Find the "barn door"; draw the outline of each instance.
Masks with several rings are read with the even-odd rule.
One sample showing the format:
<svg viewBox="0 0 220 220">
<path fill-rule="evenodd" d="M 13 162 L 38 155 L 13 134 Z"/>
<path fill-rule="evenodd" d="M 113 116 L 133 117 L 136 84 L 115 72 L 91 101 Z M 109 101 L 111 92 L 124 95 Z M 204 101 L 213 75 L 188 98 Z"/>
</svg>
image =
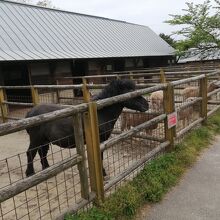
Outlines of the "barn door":
<svg viewBox="0 0 220 220">
<path fill-rule="evenodd" d="M 72 69 L 72 73 L 74 77 L 82 77 L 86 75 L 88 68 L 88 62 L 84 60 L 75 60 L 75 62 L 73 64 Z M 79 97 L 83 96 L 82 91 L 81 89 L 74 89 L 74 96 Z M 80 84 L 82 83 L 82 79 L 80 78 L 75 78 L 77 79 L 73 79 L 73 84 Z"/>
<path fill-rule="evenodd" d="M 27 65 L 23 64 L 6 64 L 8 65 L 4 65 L 2 69 L 3 77 L 3 82 L 5 86 L 19 86 L 30 85 L 29 81 Z M 31 96 L 30 89 L 7 89 L 6 91 L 7 99 L 8 101 L 19 102 L 31 102 Z"/>
</svg>

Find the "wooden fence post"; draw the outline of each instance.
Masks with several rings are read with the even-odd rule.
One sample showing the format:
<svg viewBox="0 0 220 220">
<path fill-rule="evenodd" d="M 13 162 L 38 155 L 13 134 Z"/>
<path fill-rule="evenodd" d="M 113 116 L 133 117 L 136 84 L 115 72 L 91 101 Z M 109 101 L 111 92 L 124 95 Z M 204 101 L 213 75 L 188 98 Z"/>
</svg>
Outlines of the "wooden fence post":
<svg viewBox="0 0 220 220">
<path fill-rule="evenodd" d="M 98 205 L 102 203 L 104 199 L 104 185 L 103 181 L 102 164 L 101 154 L 100 147 L 99 130 L 98 126 L 97 105 L 95 102 L 90 102 L 89 105 L 89 111 L 86 113 L 84 113 L 84 124 L 86 141 L 87 149 L 88 160 L 90 177 L 91 190 L 95 192 L 96 194 L 96 198 L 95 203 Z"/>
<path fill-rule="evenodd" d="M 56 90 L 57 102 L 59 105 L 60 101 L 60 92 L 58 88 Z M 60 80 L 56 79 L 56 85 L 59 85 L 59 81 Z M 73 94 L 74 96 L 74 91 Z"/>
<path fill-rule="evenodd" d="M 163 93 L 164 95 L 164 110 L 167 115 L 174 112 L 175 110 L 174 93 L 174 87 L 169 82 Z M 172 127 L 173 128 L 168 128 L 168 116 L 165 121 L 165 139 L 169 141 L 170 143 L 167 150 L 170 151 L 171 151 L 174 145 L 174 139 L 176 130 L 176 126 Z"/>
<path fill-rule="evenodd" d="M 83 80 L 83 88 L 82 86 L 83 97 L 85 102 L 89 102 L 90 100 L 90 95 L 89 91 L 87 87 L 87 82 L 86 78 L 81 79 Z"/>
<path fill-rule="evenodd" d="M 161 68 L 160 71 L 160 82 L 162 83 L 166 83 L 166 78 L 164 70 Z"/>
<path fill-rule="evenodd" d="M 129 72 L 129 79 L 132 80 L 133 80 L 133 73 L 131 72 Z"/>
<path fill-rule="evenodd" d="M 4 124 L 7 120 L 7 116 L 8 112 L 7 107 L 4 103 L 6 95 L 5 94 L 5 90 L 2 88 L 0 88 L 0 104 L 2 119 L 2 120 Z"/>
<path fill-rule="evenodd" d="M 73 115 L 73 121 L 74 133 L 74 137 L 77 153 L 82 157 L 82 161 L 77 164 L 79 172 L 81 187 L 81 197 L 87 200 L 89 199 L 89 187 L 87 171 L 86 160 L 86 151 L 84 143 L 84 136 L 82 122 L 82 114 L 78 113 L 78 114 Z"/>
<path fill-rule="evenodd" d="M 39 104 L 39 98 L 38 89 L 33 87 L 34 86 L 31 86 L 31 90 L 32 100 L 34 104 L 35 105 Z"/>
<path fill-rule="evenodd" d="M 208 100 L 207 95 L 208 89 L 207 91 L 208 81 L 207 76 L 205 76 L 205 77 L 199 80 L 199 85 L 200 83 L 199 89 L 200 87 L 199 92 L 199 96 L 202 97 L 200 108 L 200 117 L 203 118 L 203 123 L 206 123 L 207 119 L 207 110 Z"/>
<path fill-rule="evenodd" d="M 59 89 L 56 89 L 56 91 L 57 103 L 60 104 L 60 93 Z"/>
</svg>

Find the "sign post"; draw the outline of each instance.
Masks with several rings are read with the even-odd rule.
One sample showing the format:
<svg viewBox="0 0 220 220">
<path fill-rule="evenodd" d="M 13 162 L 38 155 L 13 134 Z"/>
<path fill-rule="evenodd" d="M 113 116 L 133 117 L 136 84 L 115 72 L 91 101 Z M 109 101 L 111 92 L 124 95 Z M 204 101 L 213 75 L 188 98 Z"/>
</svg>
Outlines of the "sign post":
<svg viewBox="0 0 220 220">
<path fill-rule="evenodd" d="M 167 149 L 169 151 L 171 151 L 174 145 L 175 130 L 175 126 L 177 122 L 177 115 L 175 111 L 174 98 L 174 86 L 169 83 L 168 83 L 166 88 L 164 91 L 164 110 L 167 115 L 167 117 L 165 120 L 165 139 L 169 141 L 170 143 Z"/>
</svg>

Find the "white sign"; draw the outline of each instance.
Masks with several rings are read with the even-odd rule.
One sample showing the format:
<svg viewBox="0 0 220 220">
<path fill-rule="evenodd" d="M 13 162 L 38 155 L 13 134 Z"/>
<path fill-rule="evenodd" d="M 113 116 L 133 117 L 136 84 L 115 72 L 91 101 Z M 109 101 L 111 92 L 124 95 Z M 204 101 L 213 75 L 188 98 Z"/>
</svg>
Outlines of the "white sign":
<svg viewBox="0 0 220 220">
<path fill-rule="evenodd" d="M 173 127 L 176 126 L 177 122 L 177 112 L 174 112 L 167 115 L 168 126 L 168 130 L 169 129 Z"/>
</svg>

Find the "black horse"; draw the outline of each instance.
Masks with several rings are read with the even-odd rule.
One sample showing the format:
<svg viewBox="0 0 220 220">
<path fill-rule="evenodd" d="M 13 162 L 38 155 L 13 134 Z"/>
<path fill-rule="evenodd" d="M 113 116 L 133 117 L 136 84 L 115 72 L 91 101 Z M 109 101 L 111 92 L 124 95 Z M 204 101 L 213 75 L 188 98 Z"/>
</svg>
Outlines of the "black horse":
<svg viewBox="0 0 220 220">
<path fill-rule="evenodd" d="M 27 152 L 27 159 L 28 163 L 26 173 L 26 177 L 34 174 L 33 160 L 37 152 L 39 153 L 41 160 L 42 168 L 44 169 L 50 166 L 47 160 L 47 155 L 49 147 L 49 143 L 52 143 L 63 148 L 75 148 L 75 141 L 73 137 L 74 132 L 72 123 L 73 121 L 71 117 L 60 119 L 35 126 L 27 129 L 30 139 L 30 143 L 29 148 Z M 134 98 L 102 108 L 103 109 L 98 110 L 98 118 L 99 126 L 100 142 L 107 140 L 110 136 L 116 121 L 121 113 L 123 108 L 125 107 L 142 112 L 147 111 L 149 107 L 147 101 L 141 96 L 139 96 Z M 93 98 L 93 100 L 97 100 L 111 97 L 130 92 L 135 90 L 135 85 L 133 81 L 129 80 L 114 80 L 104 88 L 98 95 Z M 58 110 L 65 108 L 65 107 L 54 104 L 42 104 L 34 107 L 27 113 L 26 117 L 31 117 Z M 103 169 L 103 175 L 106 175 L 104 168 Z M 103 153 L 102 158 L 103 160 Z"/>
</svg>

